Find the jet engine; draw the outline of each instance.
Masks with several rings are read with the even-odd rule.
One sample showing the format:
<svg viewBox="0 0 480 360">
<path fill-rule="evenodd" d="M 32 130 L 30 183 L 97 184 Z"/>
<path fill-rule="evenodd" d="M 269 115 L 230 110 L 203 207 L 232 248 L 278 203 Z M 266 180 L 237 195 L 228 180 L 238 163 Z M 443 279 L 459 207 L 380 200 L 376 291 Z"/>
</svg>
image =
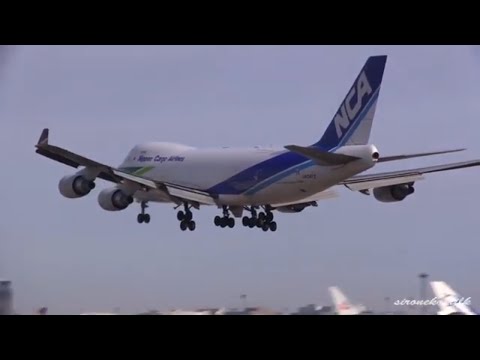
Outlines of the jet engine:
<svg viewBox="0 0 480 360">
<path fill-rule="evenodd" d="M 413 184 L 401 184 L 399 185 L 394 185 L 386 187 L 376 188 L 373 190 L 374 196 L 378 201 L 386 203 L 398 202 L 402 201 L 407 197 L 415 192 Z"/>
<path fill-rule="evenodd" d="M 105 210 L 110 211 L 118 211 L 125 210 L 133 201 L 133 197 L 127 193 L 120 189 L 115 187 L 115 188 L 106 189 L 100 192 L 98 196 L 98 202 L 101 207 Z"/>
<path fill-rule="evenodd" d="M 92 180 L 90 180 L 81 175 L 69 175 L 62 178 L 59 183 L 58 187 L 60 192 L 64 197 L 69 198 L 78 198 L 83 197 L 89 194 L 95 187 L 95 182 Z"/>
</svg>

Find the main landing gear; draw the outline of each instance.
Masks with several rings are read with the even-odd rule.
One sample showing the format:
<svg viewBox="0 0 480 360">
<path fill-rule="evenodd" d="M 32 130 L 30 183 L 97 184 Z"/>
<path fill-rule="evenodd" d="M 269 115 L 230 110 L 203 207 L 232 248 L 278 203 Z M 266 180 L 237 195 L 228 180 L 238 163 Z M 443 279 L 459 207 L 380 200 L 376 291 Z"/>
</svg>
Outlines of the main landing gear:
<svg viewBox="0 0 480 360">
<path fill-rule="evenodd" d="M 235 220 L 232 216 L 231 218 L 227 206 L 223 206 L 223 217 L 217 216 L 214 218 L 214 222 L 215 226 L 223 228 L 229 227 L 230 228 L 234 228 L 235 226 Z"/>
<path fill-rule="evenodd" d="M 196 224 L 194 220 L 193 222 L 193 215 L 188 206 L 188 204 L 184 204 L 185 211 L 179 211 L 177 214 L 177 218 L 179 222 L 180 220 L 180 228 L 182 231 L 186 231 L 187 229 L 193 232 L 196 228 Z"/>
<path fill-rule="evenodd" d="M 260 228 L 265 232 L 269 230 L 273 232 L 277 231 L 277 224 L 274 220 L 274 216 L 271 210 L 270 206 L 264 206 L 265 212 L 260 212 L 257 216 L 257 211 L 255 207 L 247 208 L 245 209 L 251 212 L 251 217 L 243 216 L 242 222 L 243 226 L 251 228 L 255 227 Z M 235 219 L 232 217 L 230 217 L 229 211 L 227 206 L 223 206 L 223 217 L 217 216 L 215 217 L 214 222 L 215 226 L 223 228 L 229 227 L 230 228 L 235 228 Z"/>
<path fill-rule="evenodd" d="M 145 213 L 145 209 L 149 207 L 148 206 L 146 202 L 141 202 L 141 212 L 142 213 L 138 214 L 137 219 L 138 223 L 141 224 L 143 223 L 148 224 L 150 221 L 150 215 Z"/>
<path fill-rule="evenodd" d="M 264 206 L 265 212 L 260 212 L 257 216 L 256 207 L 247 208 L 251 213 L 251 217 L 246 217 L 248 216 L 243 217 L 242 222 L 243 226 L 251 228 L 255 227 L 260 228 L 265 232 L 269 230 L 273 232 L 277 231 L 277 224 L 274 220 L 274 216 L 271 210 L 270 206 Z"/>
</svg>

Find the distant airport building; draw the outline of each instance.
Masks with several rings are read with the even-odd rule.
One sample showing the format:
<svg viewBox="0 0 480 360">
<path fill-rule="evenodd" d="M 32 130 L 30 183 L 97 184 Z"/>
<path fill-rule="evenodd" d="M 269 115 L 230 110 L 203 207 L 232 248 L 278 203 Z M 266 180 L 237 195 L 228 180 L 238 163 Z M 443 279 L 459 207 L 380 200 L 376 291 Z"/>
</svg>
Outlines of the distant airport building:
<svg viewBox="0 0 480 360">
<path fill-rule="evenodd" d="M 7 280 L 0 280 L 0 315 L 13 315 L 13 293 L 11 281 Z"/>
<path fill-rule="evenodd" d="M 333 315 L 335 314 L 334 309 L 330 306 L 321 306 L 313 304 L 310 304 L 299 308 L 296 312 L 291 313 L 291 315 Z"/>
</svg>

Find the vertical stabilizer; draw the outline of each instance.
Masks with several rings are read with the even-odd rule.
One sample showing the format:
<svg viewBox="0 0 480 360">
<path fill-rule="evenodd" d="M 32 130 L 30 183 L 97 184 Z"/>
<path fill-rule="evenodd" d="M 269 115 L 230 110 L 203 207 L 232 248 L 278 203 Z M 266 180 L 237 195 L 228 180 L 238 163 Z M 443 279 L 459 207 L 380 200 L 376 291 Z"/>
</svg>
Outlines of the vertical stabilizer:
<svg viewBox="0 0 480 360">
<path fill-rule="evenodd" d="M 364 145 L 368 144 L 375 114 L 379 95 L 387 59 L 387 55 L 369 57 L 347 94 L 345 98 L 321 139 L 313 145 L 327 151 L 346 145 Z"/>
<path fill-rule="evenodd" d="M 440 315 L 451 315 L 455 314 L 472 315 L 478 315 L 470 308 L 470 303 L 471 299 L 462 297 L 449 286 L 446 282 L 442 281 L 431 281 L 430 285 L 434 294 L 440 310 L 437 314 Z"/>
<path fill-rule="evenodd" d="M 334 305 L 336 313 L 339 315 L 358 315 L 361 313 L 362 309 L 357 306 L 352 305 L 348 299 L 338 287 L 329 287 L 328 289 Z"/>
</svg>

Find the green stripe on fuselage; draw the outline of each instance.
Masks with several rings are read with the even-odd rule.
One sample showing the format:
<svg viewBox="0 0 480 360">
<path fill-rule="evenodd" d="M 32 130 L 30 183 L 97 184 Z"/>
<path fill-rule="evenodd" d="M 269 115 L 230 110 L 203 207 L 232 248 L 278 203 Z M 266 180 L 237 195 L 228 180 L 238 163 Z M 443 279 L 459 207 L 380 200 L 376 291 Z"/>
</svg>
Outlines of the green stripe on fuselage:
<svg viewBox="0 0 480 360">
<path fill-rule="evenodd" d="M 145 174 L 154 168 L 153 166 L 149 166 L 145 167 L 128 167 L 120 168 L 119 170 L 126 172 L 130 174 L 140 176 Z"/>
</svg>

